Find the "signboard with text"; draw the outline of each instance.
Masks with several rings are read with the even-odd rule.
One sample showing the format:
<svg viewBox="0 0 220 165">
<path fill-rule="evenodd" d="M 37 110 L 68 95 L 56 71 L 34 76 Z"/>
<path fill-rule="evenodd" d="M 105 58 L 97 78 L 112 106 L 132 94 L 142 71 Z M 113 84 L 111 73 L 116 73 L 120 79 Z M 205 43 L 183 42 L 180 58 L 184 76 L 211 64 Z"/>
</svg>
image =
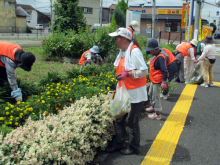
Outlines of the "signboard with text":
<svg viewBox="0 0 220 165">
<path fill-rule="evenodd" d="M 172 14 L 181 15 L 182 13 L 182 9 L 158 9 L 158 14 Z"/>
<path fill-rule="evenodd" d="M 189 10 L 189 3 L 184 3 L 183 2 L 182 13 L 181 28 L 186 28 L 188 26 L 188 22 Z"/>
<path fill-rule="evenodd" d="M 136 12 L 127 10 L 126 13 L 126 27 L 128 27 L 129 26 L 131 21 L 134 20 L 138 22 L 139 25 L 139 29 L 140 27 L 141 13 L 140 12 Z M 140 32 L 136 32 L 134 33 L 138 33 Z"/>
</svg>

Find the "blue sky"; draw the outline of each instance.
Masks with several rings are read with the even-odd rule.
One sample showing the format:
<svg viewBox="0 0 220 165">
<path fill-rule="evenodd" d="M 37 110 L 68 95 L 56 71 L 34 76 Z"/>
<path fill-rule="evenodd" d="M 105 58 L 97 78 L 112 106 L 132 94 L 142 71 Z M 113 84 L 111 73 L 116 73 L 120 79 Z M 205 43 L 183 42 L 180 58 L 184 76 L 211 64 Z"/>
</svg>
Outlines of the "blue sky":
<svg viewBox="0 0 220 165">
<path fill-rule="evenodd" d="M 20 4 L 26 4 L 31 5 L 36 9 L 42 12 L 46 12 L 50 13 L 50 0 L 17 0 L 17 3 Z M 204 4 L 202 16 L 202 18 L 209 20 L 209 18 L 211 23 L 215 19 L 220 21 L 220 16 L 216 16 L 216 12 L 219 11 L 220 13 L 220 8 L 208 4 Z M 181 4 L 186 2 L 186 0 L 155 0 L 156 2 L 156 6 L 181 6 L 183 5 Z M 128 0 L 129 7 L 130 6 L 139 6 L 139 4 L 145 4 L 145 6 L 151 6 L 151 4 L 146 3 L 151 1 L 153 0 Z M 119 1 L 117 0 L 103 0 L 103 7 L 108 7 L 112 4 L 115 4 Z M 216 1 L 220 1 L 220 0 L 206 0 L 204 1 L 213 4 L 215 4 Z M 208 17 L 209 13 L 210 11 L 210 17 Z M 124 1 L 127 2 L 127 0 Z M 189 1 L 191 0 L 187 0 Z"/>
</svg>

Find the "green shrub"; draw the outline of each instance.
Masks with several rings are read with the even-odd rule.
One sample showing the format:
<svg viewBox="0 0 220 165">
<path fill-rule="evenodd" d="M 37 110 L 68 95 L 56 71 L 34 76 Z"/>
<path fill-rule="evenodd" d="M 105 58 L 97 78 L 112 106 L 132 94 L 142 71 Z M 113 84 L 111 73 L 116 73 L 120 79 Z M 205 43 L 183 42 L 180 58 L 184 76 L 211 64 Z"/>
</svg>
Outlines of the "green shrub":
<svg viewBox="0 0 220 165">
<path fill-rule="evenodd" d="M 4 137 L 14 129 L 12 127 L 4 126 L 0 126 L 0 133 L 2 133 L 2 137 Z"/>
</svg>

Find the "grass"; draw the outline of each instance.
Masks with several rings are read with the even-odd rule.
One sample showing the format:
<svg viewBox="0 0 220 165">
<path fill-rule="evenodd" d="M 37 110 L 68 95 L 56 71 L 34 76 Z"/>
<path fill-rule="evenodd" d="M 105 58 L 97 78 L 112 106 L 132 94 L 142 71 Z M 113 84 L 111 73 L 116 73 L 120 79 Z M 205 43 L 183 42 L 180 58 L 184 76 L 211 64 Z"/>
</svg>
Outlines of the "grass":
<svg viewBox="0 0 220 165">
<path fill-rule="evenodd" d="M 33 64 L 32 68 L 33 69 L 29 72 L 22 70 L 24 69 L 18 68 L 15 70 L 16 74 L 16 78 L 20 78 L 22 81 L 24 80 L 32 82 L 36 82 L 40 80 L 43 76 L 47 75 L 48 72 L 54 72 L 54 71 L 59 73 L 62 75 L 66 75 L 66 71 L 71 69 L 73 67 L 77 66 L 77 64 L 66 63 L 60 62 L 48 61 L 44 61 L 41 55 L 42 48 L 40 47 L 27 47 L 23 49 L 26 51 L 24 52 L 31 52 L 35 55 L 36 59 L 35 63 Z"/>
</svg>

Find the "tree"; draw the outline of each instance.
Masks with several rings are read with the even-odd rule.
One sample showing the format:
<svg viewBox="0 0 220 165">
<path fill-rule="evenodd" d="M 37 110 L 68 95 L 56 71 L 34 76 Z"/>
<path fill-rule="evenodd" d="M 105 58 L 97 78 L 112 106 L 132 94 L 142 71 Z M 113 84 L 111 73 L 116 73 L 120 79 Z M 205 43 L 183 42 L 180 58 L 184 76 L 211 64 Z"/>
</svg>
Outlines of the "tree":
<svg viewBox="0 0 220 165">
<path fill-rule="evenodd" d="M 116 22 L 117 26 L 120 27 L 125 27 L 126 25 L 126 10 L 129 9 L 128 4 L 124 2 L 126 1 L 122 0 L 116 5 L 112 18 L 112 22 Z"/>
<path fill-rule="evenodd" d="M 62 31 L 69 30 L 71 29 L 76 31 L 77 32 L 80 27 L 85 28 L 86 26 L 86 20 L 83 13 L 82 9 L 78 6 L 79 0 L 57 0 L 57 3 L 54 4 L 55 21 L 54 30 L 59 29 Z"/>
</svg>

